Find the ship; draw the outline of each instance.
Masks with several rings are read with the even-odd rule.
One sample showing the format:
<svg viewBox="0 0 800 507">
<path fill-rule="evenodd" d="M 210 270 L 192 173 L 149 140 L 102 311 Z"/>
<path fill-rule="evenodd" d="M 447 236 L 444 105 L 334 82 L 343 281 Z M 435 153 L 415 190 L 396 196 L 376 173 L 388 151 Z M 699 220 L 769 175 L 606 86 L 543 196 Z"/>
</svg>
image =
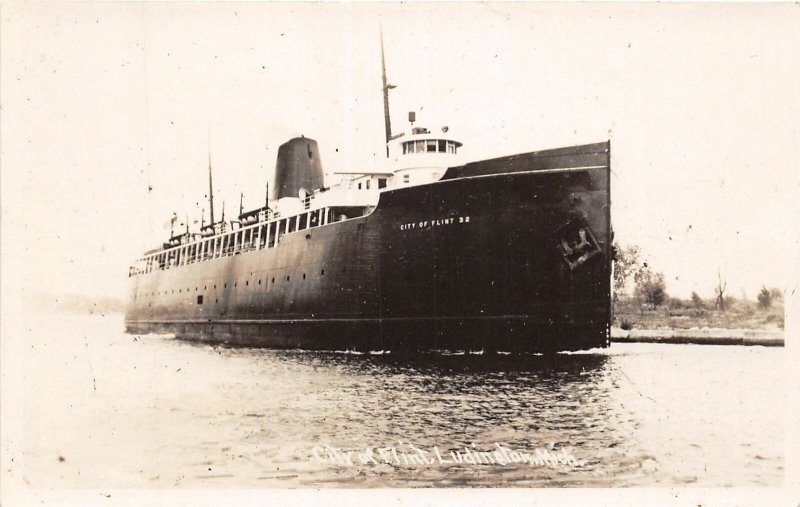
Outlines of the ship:
<svg viewBox="0 0 800 507">
<path fill-rule="evenodd" d="M 273 182 L 263 206 L 246 212 L 242 207 L 236 219 L 215 221 L 211 164 L 209 154 L 210 222 L 193 233 L 188 228 L 138 258 L 129 268 L 130 289 L 124 324 L 128 333 L 170 333 L 183 339 L 240 346 L 288 349 L 372 352 L 422 352 L 426 351 L 540 353 L 583 350 L 610 345 L 612 234 L 610 215 L 610 141 L 542 150 L 464 163 L 458 158 L 462 145 L 446 128 L 432 129 L 416 125 L 415 113 L 409 113 L 409 128 L 398 134 L 391 133 L 386 69 L 381 48 L 386 147 L 389 168 L 339 174 L 339 181 L 326 187 L 318 142 L 301 135 L 279 146 Z"/>
</svg>

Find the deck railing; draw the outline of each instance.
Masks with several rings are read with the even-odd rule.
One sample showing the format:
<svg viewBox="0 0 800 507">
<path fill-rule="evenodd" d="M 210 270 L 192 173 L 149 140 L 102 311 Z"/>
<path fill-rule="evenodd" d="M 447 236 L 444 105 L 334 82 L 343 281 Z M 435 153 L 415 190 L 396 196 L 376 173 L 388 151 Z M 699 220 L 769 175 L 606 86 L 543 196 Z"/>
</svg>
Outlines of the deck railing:
<svg viewBox="0 0 800 507">
<path fill-rule="evenodd" d="M 332 217 L 331 208 L 326 207 L 283 218 L 277 213 L 264 213 L 263 215 L 267 220 L 210 237 L 201 238 L 186 244 L 175 246 L 147 256 L 138 260 L 129 270 L 129 277 L 158 270 L 166 270 L 184 265 L 237 255 L 246 252 L 278 247 L 281 237 L 285 234 L 318 227 L 330 223 Z M 310 203 L 310 197 L 303 201 Z M 260 212 L 258 218 L 263 218 Z"/>
</svg>

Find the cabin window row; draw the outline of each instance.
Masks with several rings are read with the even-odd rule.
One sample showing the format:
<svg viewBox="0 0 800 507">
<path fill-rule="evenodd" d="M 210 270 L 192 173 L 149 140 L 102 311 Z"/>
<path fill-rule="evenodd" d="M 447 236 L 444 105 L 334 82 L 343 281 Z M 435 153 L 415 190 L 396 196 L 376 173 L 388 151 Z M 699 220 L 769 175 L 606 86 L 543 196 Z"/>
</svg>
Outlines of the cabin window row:
<svg viewBox="0 0 800 507">
<path fill-rule="evenodd" d="M 454 141 L 442 140 L 417 140 L 415 141 L 409 141 L 402 143 L 403 149 L 403 154 L 416 153 L 430 153 L 434 152 L 445 153 L 449 153 L 453 154 L 457 153 L 457 146 Z"/>
<path fill-rule="evenodd" d="M 357 183 L 357 189 L 360 190 L 364 189 L 369 190 L 370 188 L 371 180 L 367 179 L 366 181 Z M 378 189 L 382 189 L 387 187 L 387 178 L 377 178 Z"/>
</svg>

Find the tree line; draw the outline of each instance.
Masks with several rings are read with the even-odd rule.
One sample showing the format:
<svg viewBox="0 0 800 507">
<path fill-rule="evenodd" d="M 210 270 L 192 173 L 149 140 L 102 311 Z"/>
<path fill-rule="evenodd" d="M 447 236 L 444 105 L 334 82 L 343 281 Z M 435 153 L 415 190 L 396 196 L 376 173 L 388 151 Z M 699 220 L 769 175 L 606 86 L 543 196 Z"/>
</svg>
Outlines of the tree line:
<svg viewBox="0 0 800 507">
<path fill-rule="evenodd" d="M 670 298 L 667 292 L 664 274 L 656 271 L 649 265 L 640 247 L 636 245 L 624 247 L 615 242 L 614 246 L 613 269 L 613 302 L 624 300 L 633 300 L 642 311 L 646 309 L 654 310 L 667 303 L 672 307 L 690 306 L 699 309 L 705 309 L 708 305 L 696 292 L 692 292 L 690 300 L 686 302 L 677 298 Z M 726 311 L 734 299 L 726 294 L 728 282 L 719 269 L 713 289 L 713 306 L 715 310 Z M 757 306 L 765 310 L 770 308 L 773 304 L 782 300 L 783 294 L 781 289 L 762 287 L 757 297 Z"/>
</svg>

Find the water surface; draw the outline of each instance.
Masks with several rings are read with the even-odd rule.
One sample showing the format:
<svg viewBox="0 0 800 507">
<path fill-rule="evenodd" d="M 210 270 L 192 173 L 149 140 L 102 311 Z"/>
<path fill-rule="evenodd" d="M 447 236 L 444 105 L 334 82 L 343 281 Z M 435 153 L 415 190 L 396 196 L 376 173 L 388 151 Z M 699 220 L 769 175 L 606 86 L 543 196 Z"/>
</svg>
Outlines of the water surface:
<svg viewBox="0 0 800 507">
<path fill-rule="evenodd" d="M 330 353 L 230 348 L 190 343 L 164 336 L 124 335 L 121 316 L 31 318 L 16 325 L 3 337 L 14 361 L 6 361 L 5 381 L 13 380 L 13 422 L 20 431 L 12 475 L 34 488 L 173 488 L 506 486 L 510 487 L 651 486 L 780 486 L 783 482 L 784 349 L 778 348 L 648 344 L 615 344 L 609 349 L 547 357 L 427 356 L 415 359 Z M 415 448 L 448 456 L 451 451 L 495 451 L 498 444 L 512 450 L 565 452 L 582 464 L 555 464 L 438 462 L 423 464 L 393 460 L 357 461 L 358 453 L 392 448 L 401 455 Z M 353 454 L 353 465 L 331 462 L 329 449 Z"/>
</svg>

